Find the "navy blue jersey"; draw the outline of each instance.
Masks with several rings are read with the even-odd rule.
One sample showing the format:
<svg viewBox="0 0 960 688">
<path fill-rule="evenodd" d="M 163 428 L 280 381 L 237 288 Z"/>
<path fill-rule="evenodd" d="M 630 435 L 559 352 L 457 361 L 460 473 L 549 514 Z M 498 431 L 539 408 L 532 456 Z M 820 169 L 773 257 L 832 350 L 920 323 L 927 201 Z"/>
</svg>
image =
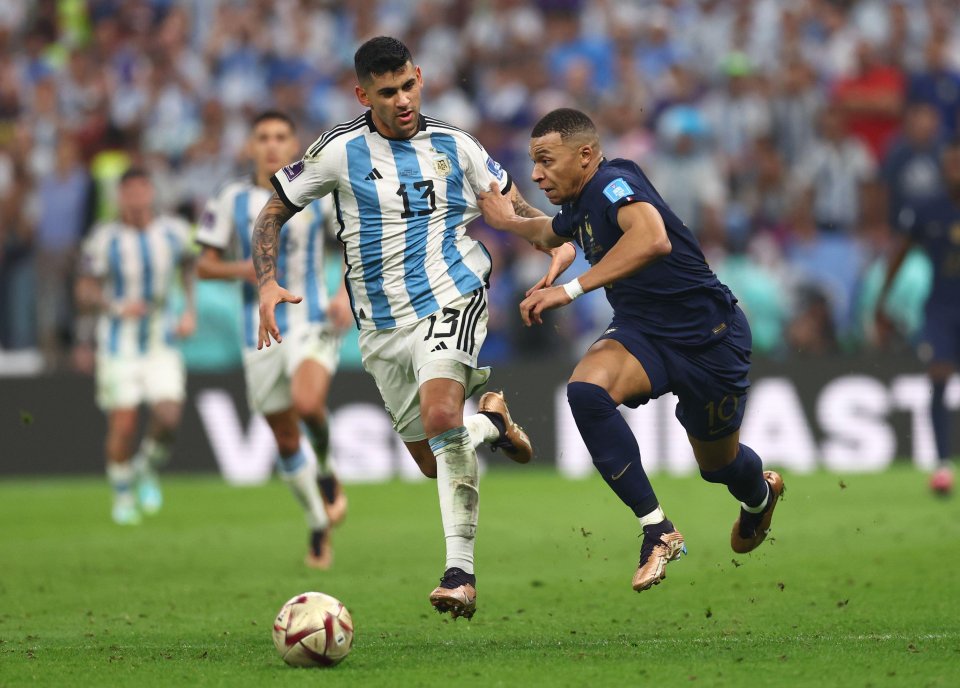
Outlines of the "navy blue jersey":
<svg viewBox="0 0 960 688">
<path fill-rule="evenodd" d="M 931 260 L 933 268 L 933 282 L 928 303 L 949 305 L 954 308 L 960 308 L 960 302 L 957 298 L 960 293 L 960 204 L 944 197 L 916 212 L 916 218 L 909 228 L 911 238 L 925 249 Z"/>
<path fill-rule="evenodd" d="M 619 207 L 636 202 L 647 202 L 656 208 L 663 219 L 673 249 L 669 255 L 634 274 L 605 287 L 605 292 L 617 318 L 628 318 L 640 332 L 686 346 L 700 346 L 726 337 L 736 300 L 710 269 L 693 234 L 671 210 L 640 168 L 633 162 L 621 159 L 603 160 L 597 171 L 574 202 L 565 204 L 553 220 L 553 229 L 558 236 L 575 239 L 591 264 L 596 264 L 624 234 L 616 221 Z"/>
</svg>

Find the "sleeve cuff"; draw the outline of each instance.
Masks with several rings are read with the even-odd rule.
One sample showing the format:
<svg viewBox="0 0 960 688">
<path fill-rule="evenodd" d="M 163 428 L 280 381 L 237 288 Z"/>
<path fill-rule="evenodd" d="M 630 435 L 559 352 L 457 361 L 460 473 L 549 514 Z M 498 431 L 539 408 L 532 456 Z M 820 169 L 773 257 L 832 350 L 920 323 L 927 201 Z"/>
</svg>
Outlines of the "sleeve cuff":
<svg viewBox="0 0 960 688">
<path fill-rule="evenodd" d="M 295 213 L 300 212 L 303 208 L 294 204 L 287 196 L 285 191 L 275 174 L 270 180 L 277 194 L 280 199 L 288 209 Z"/>
<path fill-rule="evenodd" d="M 507 182 L 503 189 L 501 189 L 501 195 L 505 195 L 511 191 L 513 183 L 512 181 L 512 177 L 508 176 Z"/>
</svg>

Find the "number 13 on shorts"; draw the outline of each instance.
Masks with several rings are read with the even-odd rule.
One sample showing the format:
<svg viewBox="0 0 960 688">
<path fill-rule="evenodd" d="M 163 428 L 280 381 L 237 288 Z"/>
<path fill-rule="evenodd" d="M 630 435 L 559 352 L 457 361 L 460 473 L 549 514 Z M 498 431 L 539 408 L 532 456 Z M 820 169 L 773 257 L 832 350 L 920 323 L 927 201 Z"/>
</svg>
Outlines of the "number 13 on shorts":
<svg viewBox="0 0 960 688">
<path fill-rule="evenodd" d="M 463 351 L 472 357 L 476 356 L 485 336 L 486 324 L 486 300 L 483 287 L 432 314 L 425 319 L 427 327 L 423 342 L 434 342 L 430 347 L 431 351 L 453 348 Z"/>
</svg>

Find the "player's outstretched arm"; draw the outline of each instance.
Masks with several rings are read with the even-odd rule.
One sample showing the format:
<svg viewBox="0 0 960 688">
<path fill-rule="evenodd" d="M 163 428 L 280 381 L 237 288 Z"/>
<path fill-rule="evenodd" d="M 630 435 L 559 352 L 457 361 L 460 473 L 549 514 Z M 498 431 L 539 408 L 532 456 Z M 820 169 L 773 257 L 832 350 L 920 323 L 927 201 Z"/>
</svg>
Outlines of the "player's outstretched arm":
<svg viewBox="0 0 960 688">
<path fill-rule="evenodd" d="M 478 204 L 487 224 L 496 229 L 513 233 L 544 249 L 552 249 L 568 241 L 553 231 L 551 218 L 529 205 L 518 193 L 515 186 L 510 198 L 501 194 L 498 183 L 492 182 L 488 191 L 479 192 Z"/>
<path fill-rule="evenodd" d="M 276 281 L 277 269 L 276 264 L 280 232 L 283 226 L 294 214 L 281 200 L 275 192 L 259 214 L 255 222 L 252 239 L 252 259 L 257 278 L 260 305 L 259 310 L 260 320 L 258 336 L 258 349 L 271 345 L 271 337 L 278 343 L 283 341 L 276 323 L 275 308 L 281 302 L 299 303 L 303 297 L 294 295 L 281 287 Z"/>
</svg>

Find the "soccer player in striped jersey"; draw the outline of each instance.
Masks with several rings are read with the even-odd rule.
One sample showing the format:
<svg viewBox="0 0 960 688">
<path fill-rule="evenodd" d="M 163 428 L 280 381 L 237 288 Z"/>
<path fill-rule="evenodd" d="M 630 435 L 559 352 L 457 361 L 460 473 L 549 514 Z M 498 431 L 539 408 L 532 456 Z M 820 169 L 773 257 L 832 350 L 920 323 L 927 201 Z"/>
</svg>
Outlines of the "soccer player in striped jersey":
<svg viewBox="0 0 960 688">
<path fill-rule="evenodd" d="M 304 296 L 305 308 L 293 308 L 283 304 L 275 311 L 278 328 L 289 338 L 289 347 L 257 351 L 259 320 L 255 276 L 251 256 L 253 221 L 272 194 L 271 175 L 296 157 L 298 146 L 293 120 L 281 112 L 267 111 L 253 119 L 248 147 L 255 169 L 253 176 L 228 182 L 207 205 L 196 237 L 203 248 L 198 267 L 200 278 L 243 280 L 244 367 L 249 408 L 264 415 L 276 438 L 279 454 L 279 472 L 305 510 L 310 532 L 306 565 L 326 570 L 333 563 L 328 531 L 345 517 L 347 502 L 328 458 L 329 434 L 326 415 L 327 394 L 339 360 L 340 331 L 352 321 L 345 289 L 328 301 L 324 275 L 324 228 L 332 216 L 328 204 L 315 201 L 283 226 L 277 260 L 278 276 Z M 316 465 L 308 459 L 301 442 L 301 424 L 317 458 Z"/>
<path fill-rule="evenodd" d="M 489 369 L 478 366 L 478 355 L 487 331 L 486 286 L 492 264 L 484 247 L 464 234 L 466 225 L 479 215 L 477 194 L 495 180 L 521 205 L 507 174 L 470 134 L 420 114 L 421 75 L 406 47 L 396 39 L 378 36 L 362 45 L 355 54 L 358 101 L 369 110 L 354 120 L 328 130 L 307 151 L 303 159 L 280 170 L 272 179 L 276 193 L 257 217 L 253 242 L 253 259 L 258 278 L 260 302 L 259 346 L 282 341 L 275 313 L 287 303 L 299 303 L 303 297 L 281 287 L 277 249 L 282 225 L 318 198 L 332 194 L 336 204 L 352 308 L 358 324 L 364 368 L 374 377 L 395 427 L 424 474 L 436 478 L 446 545 L 446 569 L 439 585 L 429 596 L 438 612 L 471 618 L 476 606 L 474 548 L 479 498 L 476 447 L 486 440 L 519 462 L 529 462 L 533 450 L 524 432 L 512 421 L 502 394 L 489 392 L 480 398 L 478 414 L 463 418 L 464 401 L 488 381 Z"/>
<path fill-rule="evenodd" d="M 185 391 L 185 370 L 180 352 L 171 345 L 174 337 L 190 337 L 196 326 L 193 291 L 195 265 L 186 223 L 175 217 L 153 214 L 154 189 L 146 171 L 131 168 L 120 178 L 118 198 L 119 220 L 96 225 L 82 247 L 80 273 L 76 288 L 78 305 L 82 310 L 99 312 L 97 331 L 96 387 L 98 404 L 109 417 L 106 441 L 107 475 L 114 492 L 112 517 L 119 525 L 138 525 L 142 513 L 157 513 L 163 503 L 156 470 L 168 459 L 180 418 Z M 174 321 L 167 302 L 178 276 L 182 282 L 187 302 L 185 311 Z M 144 438 L 134 456 L 134 446 L 141 404 L 150 405 L 150 418 Z"/>
</svg>

